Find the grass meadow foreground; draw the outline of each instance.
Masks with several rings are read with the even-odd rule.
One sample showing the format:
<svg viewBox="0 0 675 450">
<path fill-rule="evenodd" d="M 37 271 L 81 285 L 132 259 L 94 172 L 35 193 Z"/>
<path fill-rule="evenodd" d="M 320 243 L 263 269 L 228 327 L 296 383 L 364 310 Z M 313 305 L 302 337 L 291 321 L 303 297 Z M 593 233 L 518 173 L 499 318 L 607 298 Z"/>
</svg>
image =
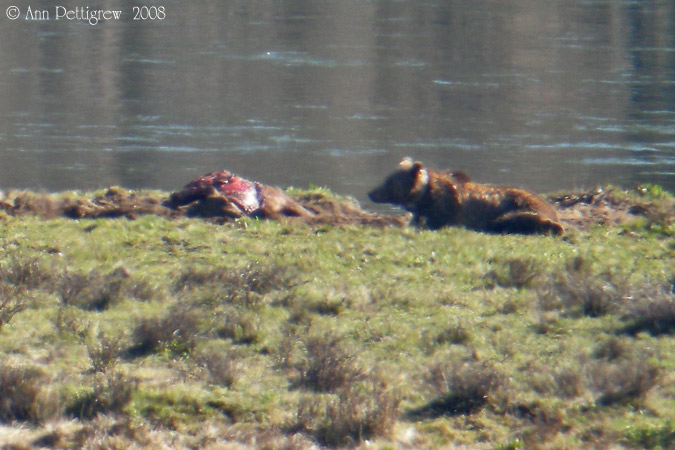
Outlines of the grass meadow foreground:
<svg viewBox="0 0 675 450">
<path fill-rule="evenodd" d="M 671 216 L 567 232 L 566 237 L 491 235 L 453 228 L 430 232 L 392 226 L 379 227 L 243 220 L 222 224 L 195 218 L 143 215 L 133 220 L 122 218 L 74 219 L 0 214 L 0 446 L 10 449 L 49 448 L 125 449 L 132 448 L 285 449 L 342 448 L 408 449 L 427 448 L 512 449 L 614 448 L 672 449 L 675 436 L 675 230 Z M 649 201 L 673 202 L 669 194 L 651 188 Z"/>
</svg>

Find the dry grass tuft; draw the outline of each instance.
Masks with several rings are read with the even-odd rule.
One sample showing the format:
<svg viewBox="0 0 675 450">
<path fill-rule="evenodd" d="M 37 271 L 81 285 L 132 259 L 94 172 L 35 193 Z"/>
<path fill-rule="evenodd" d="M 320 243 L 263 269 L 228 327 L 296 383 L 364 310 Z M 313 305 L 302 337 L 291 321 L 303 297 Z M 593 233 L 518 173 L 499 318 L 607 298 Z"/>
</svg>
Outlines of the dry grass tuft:
<svg viewBox="0 0 675 450">
<path fill-rule="evenodd" d="M 343 342 L 343 338 L 333 335 L 312 337 L 305 340 L 306 357 L 296 366 L 300 374 L 299 386 L 318 392 L 332 392 L 364 378 L 364 370 L 359 366 L 355 353 L 349 350 Z"/>
<path fill-rule="evenodd" d="M 262 264 L 252 263 L 242 268 L 232 268 L 224 266 L 201 268 L 193 266 L 189 267 L 180 274 L 175 284 L 175 290 L 189 291 L 205 286 L 210 288 L 211 296 L 217 296 L 219 301 L 226 303 L 238 304 L 254 309 L 261 307 L 264 303 L 262 296 L 271 292 L 291 288 L 294 284 L 294 278 L 287 267 L 276 264 Z"/>
<path fill-rule="evenodd" d="M 59 407 L 58 400 L 54 396 L 48 395 L 45 389 L 47 377 L 41 368 L 26 366 L 18 366 L 3 360 L 0 364 L 0 421 L 10 423 L 17 421 L 26 421 L 37 423 L 43 420 L 57 415 Z"/>
<path fill-rule="evenodd" d="M 489 272 L 485 277 L 490 288 L 496 285 L 507 288 L 515 288 L 520 289 L 532 287 L 538 283 L 541 273 L 541 266 L 537 261 L 530 259 L 509 259 L 500 267 Z"/>
<path fill-rule="evenodd" d="M 351 447 L 369 439 L 391 436 L 395 425 L 400 413 L 400 398 L 379 376 L 370 376 L 366 380 L 346 386 L 338 390 L 337 394 L 327 395 L 317 395 L 305 396 L 300 402 L 297 415 L 298 424 L 296 428 L 315 437 L 318 442 L 329 447 Z"/>
<path fill-rule="evenodd" d="M 90 419 L 100 414 L 119 413 L 123 412 L 124 408 L 130 403 L 134 394 L 138 388 L 138 380 L 120 372 L 116 371 L 108 371 L 105 373 L 98 373 L 94 374 L 90 391 L 78 398 L 68 407 L 66 412 L 71 415 L 80 419 Z"/>
<path fill-rule="evenodd" d="M 86 343 L 87 352 L 90 358 L 92 365 L 92 369 L 96 372 L 105 372 L 115 364 L 122 353 L 123 347 L 122 338 L 118 336 L 107 336 L 104 332 L 100 332 L 95 338 L 90 338 Z"/>
<path fill-rule="evenodd" d="M 624 276 L 608 273 L 596 276 L 587 270 L 576 270 L 576 265 L 570 265 L 566 271 L 550 277 L 549 281 L 536 289 L 539 308 L 542 312 L 560 311 L 573 318 L 585 316 L 600 317 L 609 314 L 620 314 L 626 324 L 621 331 L 634 335 L 644 331 L 654 335 L 669 334 L 675 332 L 675 293 L 670 283 L 663 285 L 649 283 L 631 284 L 628 276 Z"/>
<path fill-rule="evenodd" d="M 207 353 L 203 352 L 195 356 L 196 362 L 206 370 L 209 376 L 210 381 L 214 384 L 227 387 L 231 387 L 236 383 L 240 376 L 241 368 L 241 363 L 232 355 L 228 353 Z"/>
<path fill-rule="evenodd" d="M 672 288 L 657 286 L 646 286 L 639 290 L 632 302 L 628 303 L 624 309 L 625 312 L 623 318 L 627 324 L 623 330 L 628 333 L 633 334 L 645 331 L 653 335 L 671 334 L 675 332 L 675 293 Z"/>
<path fill-rule="evenodd" d="M 465 345 L 470 342 L 472 337 L 470 327 L 461 321 L 458 320 L 455 324 L 445 327 L 434 339 L 434 343 L 441 345 L 448 344 L 461 345 Z"/>
<path fill-rule="evenodd" d="M 130 356 L 138 356 L 160 351 L 169 351 L 175 354 L 191 353 L 198 343 L 200 321 L 197 313 L 181 306 L 174 306 L 164 316 L 144 318 L 140 320 L 133 332 L 132 339 L 133 343 L 129 351 Z"/>
<path fill-rule="evenodd" d="M 13 255 L 7 264 L 0 266 L 0 279 L 9 284 L 28 290 L 32 290 L 50 286 L 55 277 L 53 271 L 49 269 L 37 258 L 23 258 Z"/>
<path fill-rule="evenodd" d="M 596 402 L 600 405 L 607 406 L 625 403 L 631 403 L 641 406 L 647 394 L 659 384 L 663 376 L 662 369 L 644 358 L 633 358 L 614 362 L 601 361 L 589 368 L 587 375 L 590 380 L 590 386 L 596 395 Z"/>
<path fill-rule="evenodd" d="M 250 345 L 261 341 L 263 337 L 263 325 L 260 316 L 251 311 L 244 311 L 232 310 L 224 313 L 224 322 L 216 331 L 217 335 L 222 338 L 230 339 L 237 344 Z"/>
<path fill-rule="evenodd" d="M 79 308 L 85 310 L 103 311 L 119 303 L 128 297 L 143 301 L 149 301 L 155 293 L 145 282 L 134 279 L 130 273 L 123 267 L 119 267 L 105 275 L 95 270 L 91 270 L 88 274 L 64 272 L 58 281 L 56 290 L 61 299 L 62 304 Z"/>
<path fill-rule="evenodd" d="M 594 276 L 587 272 L 568 269 L 566 272 L 560 273 L 551 277 L 549 282 L 537 289 L 538 300 L 540 309 L 544 311 L 560 310 L 572 317 L 580 317 L 585 316 L 596 317 L 619 312 L 627 299 L 631 296 L 630 286 L 627 278 L 622 278 L 609 273 L 598 276 Z"/>
<path fill-rule="evenodd" d="M 530 384 L 538 394 L 552 394 L 560 398 L 567 399 L 575 398 L 583 394 L 586 390 L 586 379 L 583 367 L 569 364 L 556 367 L 533 365 L 528 368 Z"/>
<path fill-rule="evenodd" d="M 20 290 L 13 286 L 6 283 L 0 282 L 0 328 L 9 323 L 15 315 L 28 308 L 29 304 L 29 298 Z"/>
<path fill-rule="evenodd" d="M 507 379 L 502 372 L 489 362 L 471 361 L 455 361 L 449 362 L 444 361 L 433 364 L 429 369 L 425 377 L 425 382 L 435 394 L 436 398 L 427 404 L 409 413 L 412 418 L 432 418 L 475 413 L 494 400 L 495 394 L 506 386 Z"/>
</svg>

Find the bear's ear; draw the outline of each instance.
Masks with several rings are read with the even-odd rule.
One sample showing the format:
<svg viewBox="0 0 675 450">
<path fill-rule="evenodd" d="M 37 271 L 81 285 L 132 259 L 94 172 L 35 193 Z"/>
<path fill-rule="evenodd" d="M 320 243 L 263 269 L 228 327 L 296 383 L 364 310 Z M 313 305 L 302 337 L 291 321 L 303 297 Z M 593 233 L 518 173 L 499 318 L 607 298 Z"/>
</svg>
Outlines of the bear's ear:
<svg viewBox="0 0 675 450">
<path fill-rule="evenodd" d="M 456 181 L 463 184 L 471 182 L 470 178 L 465 172 L 461 171 L 453 171 L 452 170 L 451 175 L 454 179 Z"/>
<path fill-rule="evenodd" d="M 408 170 L 412 169 L 414 163 L 413 162 L 412 158 L 408 157 L 404 157 L 399 164 L 400 169 L 404 170 Z"/>
<path fill-rule="evenodd" d="M 399 164 L 399 168 L 402 170 L 407 171 L 412 171 L 416 172 L 422 169 L 422 163 L 417 161 L 413 161 L 413 159 L 409 157 L 405 157 Z"/>
</svg>

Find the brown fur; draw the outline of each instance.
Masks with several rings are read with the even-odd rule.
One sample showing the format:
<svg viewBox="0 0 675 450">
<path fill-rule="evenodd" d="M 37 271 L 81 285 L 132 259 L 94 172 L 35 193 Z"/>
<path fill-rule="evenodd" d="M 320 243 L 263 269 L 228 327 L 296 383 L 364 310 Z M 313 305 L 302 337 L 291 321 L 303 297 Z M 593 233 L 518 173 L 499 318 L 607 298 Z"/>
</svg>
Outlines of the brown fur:
<svg viewBox="0 0 675 450">
<path fill-rule="evenodd" d="M 216 217 L 237 218 L 246 216 L 277 220 L 289 217 L 297 217 L 308 218 L 315 215 L 291 199 L 278 188 L 260 184 L 256 185 L 260 206 L 251 212 L 247 211 L 231 199 L 216 190 L 212 189 L 202 197 L 191 203 L 187 214 L 204 217 Z"/>
<path fill-rule="evenodd" d="M 315 214 L 290 198 L 278 188 L 247 180 L 224 170 L 217 172 L 213 172 L 200 177 L 186 185 L 183 190 L 171 194 L 167 206 L 176 209 L 186 209 L 189 216 L 236 218 L 247 216 L 279 220 L 286 217 L 296 217 L 307 218 L 314 217 Z"/>
<path fill-rule="evenodd" d="M 276 187 L 257 183 L 256 186 L 261 205 L 259 210 L 265 218 L 278 220 L 284 217 L 296 217 L 307 218 L 314 217 L 315 214 L 293 200 Z"/>
<path fill-rule="evenodd" d="M 456 225 L 480 231 L 499 233 L 518 233 L 523 234 L 544 233 L 563 234 L 563 228 L 553 207 L 539 196 L 523 189 L 474 183 L 465 173 L 436 171 L 424 168 L 421 163 L 405 158 L 399 165 L 399 169 L 388 177 L 382 185 L 369 193 L 370 199 L 377 203 L 389 203 L 402 206 L 413 214 L 413 223 L 418 226 L 425 226 L 432 229 Z"/>
</svg>

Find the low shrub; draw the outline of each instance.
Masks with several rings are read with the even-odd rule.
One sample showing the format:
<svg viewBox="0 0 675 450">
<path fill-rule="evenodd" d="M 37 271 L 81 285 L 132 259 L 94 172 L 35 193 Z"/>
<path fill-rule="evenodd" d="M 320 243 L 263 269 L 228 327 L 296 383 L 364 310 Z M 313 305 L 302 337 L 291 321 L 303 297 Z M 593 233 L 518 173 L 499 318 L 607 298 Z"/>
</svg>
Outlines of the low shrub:
<svg viewBox="0 0 675 450">
<path fill-rule="evenodd" d="M 460 321 L 457 321 L 456 324 L 448 326 L 437 334 L 433 342 L 439 344 L 447 344 L 464 345 L 470 342 L 472 337 L 470 328 Z"/>
<path fill-rule="evenodd" d="M 629 345 L 626 341 L 616 337 L 612 337 L 607 340 L 599 344 L 594 353 L 594 356 L 599 359 L 603 359 L 609 361 L 614 361 L 623 358 L 629 358 L 631 353 Z"/>
<path fill-rule="evenodd" d="M 652 335 L 671 334 L 675 331 L 675 293 L 664 287 L 646 287 L 641 289 L 636 298 L 624 308 L 625 313 L 623 318 L 626 323 L 623 331 L 629 333 L 634 334 L 644 331 L 651 333 Z"/>
<path fill-rule="evenodd" d="M 329 395 L 319 394 L 304 397 L 300 402 L 297 416 L 299 429 L 314 436 L 319 443 L 332 447 L 350 447 L 369 439 L 390 436 L 400 413 L 400 397 L 377 376 L 372 376 L 360 382 L 348 385 Z"/>
<path fill-rule="evenodd" d="M 9 323 L 15 315 L 29 307 L 29 298 L 23 293 L 17 290 L 17 288 L 6 283 L 0 282 L 0 328 Z"/>
<path fill-rule="evenodd" d="M 662 369 L 645 359 L 640 357 L 621 360 L 616 362 L 601 361 L 591 366 L 587 371 L 590 387 L 595 394 L 597 404 L 604 406 L 626 403 L 636 403 L 640 405 L 648 393 L 659 384 L 663 376 Z"/>
<path fill-rule="evenodd" d="M 240 374 L 240 364 L 234 356 L 228 353 L 216 352 L 203 352 L 195 357 L 196 362 L 207 371 L 211 382 L 221 386 L 232 387 L 238 379 Z"/>
<path fill-rule="evenodd" d="M 88 274 L 64 272 L 57 285 L 56 290 L 63 304 L 87 310 L 103 311 L 121 302 L 125 297 L 129 297 L 145 301 L 150 300 L 154 294 L 153 289 L 143 281 L 134 280 L 130 273 L 123 267 L 119 267 L 105 275 L 95 270 L 91 270 Z"/>
<path fill-rule="evenodd" d="M 15 286 L 31 290 L 41 288 L 46 286 L 50 286 L 55 278 L 55 273 L 46 267 L 39 259 L 32 257 L 21 257 L 13 254 L 8 263 L 0 266 L 0 281 L 4 281 Z"/>
<path fill-rule="evenodd" d="M 131 401 L 134 394 L 138 388 L 138 380 L 120 372 L 116 371 L 109 371 L 104 374 L 99 372 L 92 377 L 92 383 L 89 389 L 82 395 L 78 396 L 66 410 L 66 413 L 81 419 L 90 419 L 100 414 L 115 413 L 121 413 L 124 409 Z"/>
<path fill-rule="evenodd" d="M 8 423 L 19 421 L 39 422 L 58 413 L 58 400 L 47 394 L 44 390 L 47 380 L 45 373 L 39 368 L 30 366 L 18 366 L 3 360 L 0 364 L 0 421 Z"/>
<path fill-rule="evenodd" d="M 112 367 L 123 351 L 123 346 L 121 337 L 117 336 L 110 337 L 101 331 L 95 338 L 90 338 L 86 344 L 87 351 L 91 361 L 94 372 L 105 372 Z"/>
<path fill-rule="evenodd" d="M 536 366 L 528 368 L 529 378 L 529 383 L 535 390 L 538 394 L 551 394 L 564 399 L 569 399 L 577 397 L 583 394 L 586 388 L 586 379 L 582 368 L 571 366 L 552 367 L 542 366 Z"/>
<path fill-rule="evenodd" d="M 249 308 L 256 308 L 262 306 L 260 297 L 270 292 L 289 288 L 294 284 L 287 267 L 275 264 L 260 264 L 252 263 L 242 268 L 233 268 L 222 266 L 203 268 L 192 266 L 183 271 L 179 276 L 175 284 L 175 290 L 192 290 L 204 286 L 216 285 L 215 294 L 219 296 L 219 300 L 228 303 L 241 304 Z"/>
<path fill-rule="evenodd" d="M 636 448 L 649 449 L 668 449 L 675 440 L 675 419 L 672 419 L 660 426 L 632 428 L 628 429 L 626 433 L 626 440 Z"/>
<path fill-rule="evenodd" d="M 137 418 L 117 414 L 113 415 L 100 414 L 88 420 L 81 421 L 82 425 L 71 438 L 70 445 L 40 445 L 35 442 L 31 443 L 36 447 L 88 449 L 113 450 L 149 448 L 166 448 L 170 447 L 157 438 L 156 428 L 144 423 Z"/>
<path fill-rule="evenodd" d="M 550 278 L 549 282 L 537 289 L 539 308 L 544 311 L 561 310 L 571 317 L 579 317 L 583 316 L 598 317 L 619 311 L 626 299 L 630 297 L 630 287 L 627 279 L 617 279 L 617 276 L 609 273 L 599 276 L 595 276 L 585 272 L 568 269 L 566 272 L 555 275 Z"/>
<path fill-rule="evenodd" d="M 198 314 L 182 306 L 172 307 L 163 317 L 150 317 L 140 320 L 133 332 L 132 337 L 133 344 L 129 351 L 132 356 L 138 356 L 163 350 L 176 354 L 189 353 L 195 348 L 200 334 Z"/>
<path fill-rule="evenodd" d="M 429 368 L 425 377 L 425 383 L 429 386 L 435 397 L 430 403 L 410 412 L 411 417 L 431 418 L 456 415 L 471 414 L 480 410 L 492 400 L 497 392 L 506 386 L 507 380 L 503 373 L 491 363 L 478 361 L 443 361 L 434 364 Z"/>
<path fill-rule="evenodd" d="M 356 360 L 356 354 L 347 348 L 341 337 L 334 335 L 311 337 L 305 340 L 304 344 L 306 352 L 305 358 L 297 366 L 300 375 L 299 386 L 319 392 L 333 392 L 363 378 L 363 371 Z"/>
<path fill-rule="evenodd" d="M 247 311 L 230 310 L 224 314 L 223 322 L 216 332 L 219 337 L 230 339 L 237 344 L 250 345 L 259 342 L 262 338 L 263 333 L 261 320 L 259 316 L 253 312 Z"/>
<path fill-rule="evenodd" d="M 61 277 L 56 288 L 59 296 L 63 305 L 78 307 L 85 309 L 102 309 L 103 305 L 99 295 L 101 288 L 101 277 L 99 273 L 94 270 L 87 275 L 78 273 L 69 273 L 66 271 Z"/>
<path fill-rule="evenodd" d="M 486 277 L 489 286 L 497 285 L 502 287 L 509 288 L 513 287 L 519 289 L 531 287 L 537 284 L 541 273 L 540 265 L 537 261 L 530 259 L 509 259 L 498 268 L 489 272 Z"/>
</svg>

